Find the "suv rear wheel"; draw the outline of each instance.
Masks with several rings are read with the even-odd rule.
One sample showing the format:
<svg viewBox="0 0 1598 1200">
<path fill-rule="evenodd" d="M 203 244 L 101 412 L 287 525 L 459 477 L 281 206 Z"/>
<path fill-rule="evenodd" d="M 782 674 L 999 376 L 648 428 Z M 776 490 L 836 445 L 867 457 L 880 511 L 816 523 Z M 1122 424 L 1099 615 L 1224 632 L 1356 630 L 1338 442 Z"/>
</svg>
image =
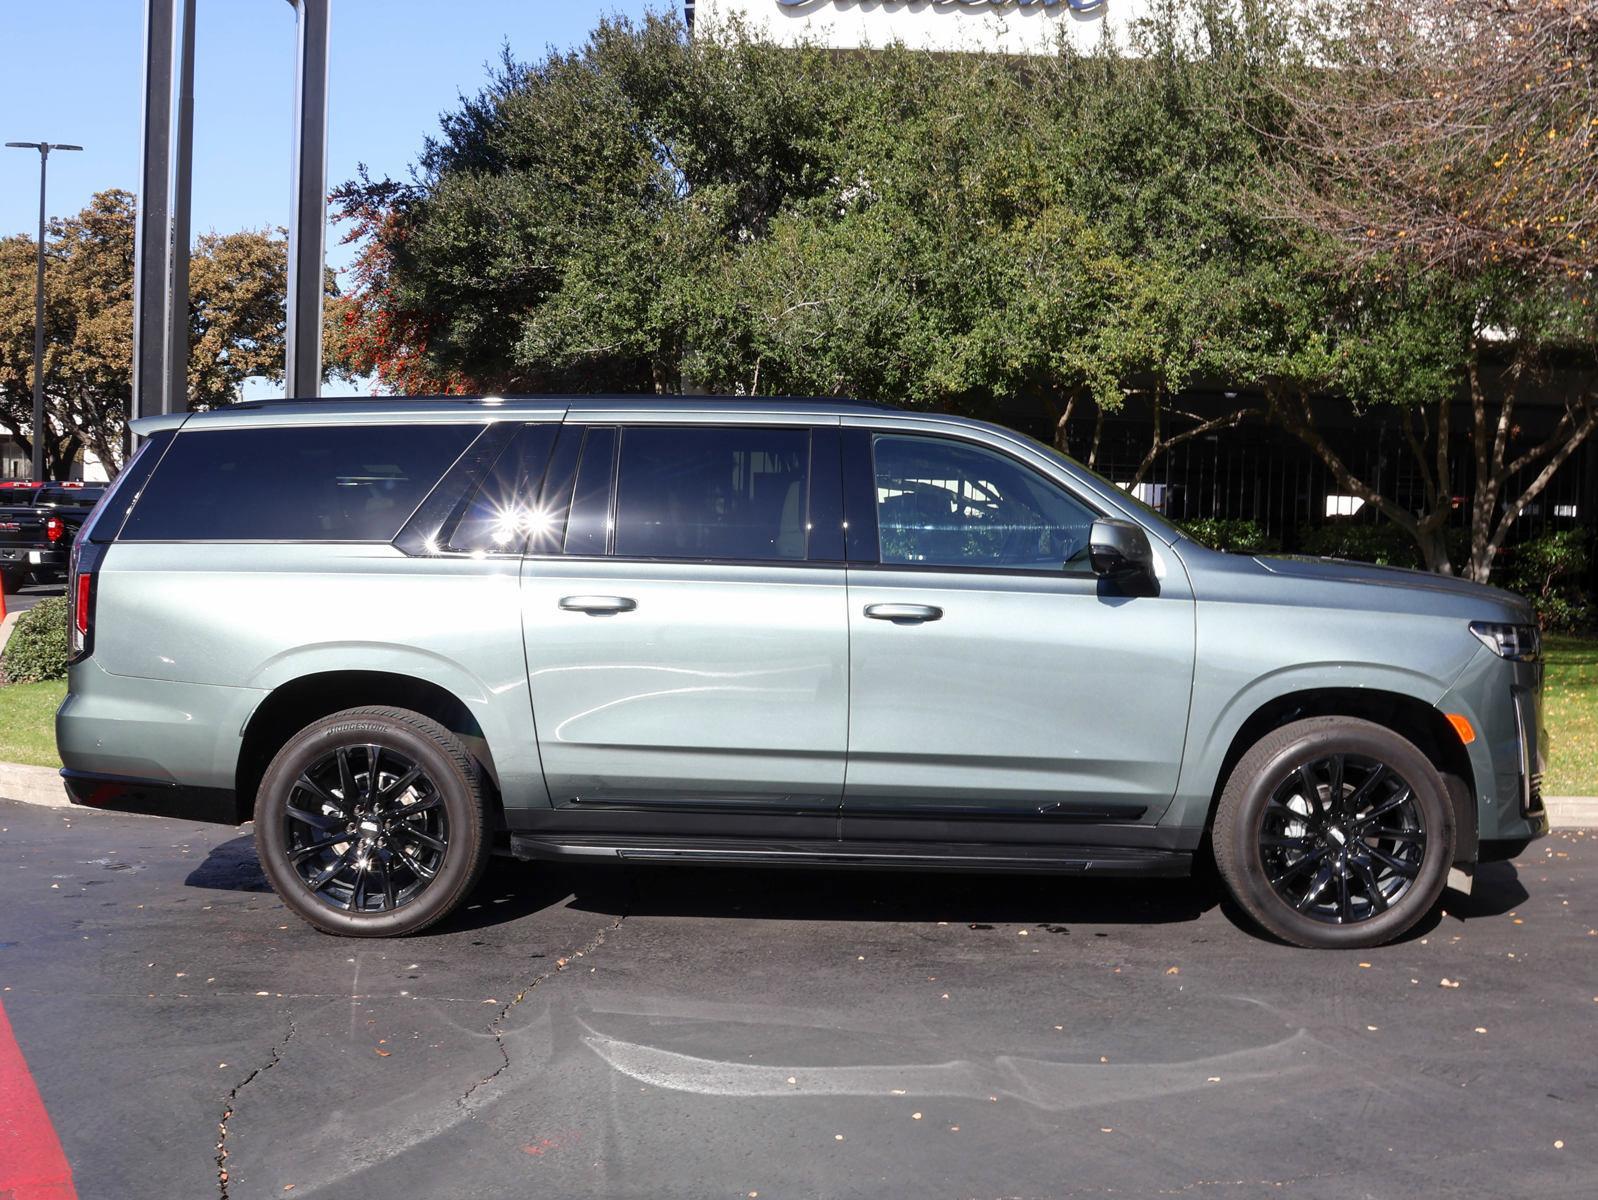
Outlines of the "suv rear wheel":
<svg viewBox="0 0 1598 1200">
<path fill-rule="evenodd" d="M 491 851 L 489 805 L 479 767 L 455 735 L 431 719 L 405 709 L 372 707 L 346 710 L 312 723 L 289 740 L 270 764 L 260 785 L 255 808 L 255 836 L 260 862 L 278 894 L 296 914 L 323 931 L 351 936 L 393 936 L 413 933 L 443 918 L 461 903 L 481 878 Z"/>
<path fill-rule="evenodd" d="M 1444 781 L 1430 760 L 1407 740 L 1385 727 L 1355 718 L 1327 717 L 1302 720 L 1272 731 L 1241 757 L 1227 782 L 1217 812 L 1213 837 L 1217 867 L 1236 901 L 1265 929 L 1290 943 L 1315 948 L 1356 948 L 1381 944 L 1400 936 L 1432 908 L 1445 884 L 1455 845 L 1453 817 Z"/>
</svg>

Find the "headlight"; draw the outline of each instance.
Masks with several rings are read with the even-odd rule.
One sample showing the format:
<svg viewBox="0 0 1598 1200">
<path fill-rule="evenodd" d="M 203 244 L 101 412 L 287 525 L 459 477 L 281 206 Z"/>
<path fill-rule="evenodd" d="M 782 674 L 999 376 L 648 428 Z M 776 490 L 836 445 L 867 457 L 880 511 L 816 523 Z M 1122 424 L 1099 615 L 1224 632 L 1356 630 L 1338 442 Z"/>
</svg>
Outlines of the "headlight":
<svg viewBox="0 0 1598 1200">
<path fill-rule="evenodd" d="M 1472 622 L 1469 627 L 1474 636 L 1501 657 L 1515 661 L 1532 661 L 1540 657 L 1540 636 L 1536 626 L 1486 622 Z"/>
</svg>

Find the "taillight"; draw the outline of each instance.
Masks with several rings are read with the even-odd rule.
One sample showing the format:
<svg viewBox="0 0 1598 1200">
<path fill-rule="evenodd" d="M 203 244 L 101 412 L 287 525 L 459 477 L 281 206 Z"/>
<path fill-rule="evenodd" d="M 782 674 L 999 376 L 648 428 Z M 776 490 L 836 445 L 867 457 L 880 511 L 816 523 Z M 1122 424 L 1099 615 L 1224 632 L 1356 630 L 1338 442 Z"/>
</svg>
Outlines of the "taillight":
<svg viewBox="0 0 1598 1200">
<path fill-rule="evenodd" d="M 86 638 L 89 627 L 89 612 L 92 595 L 93 576 L 83 572 L 77 577 L 75 595 L 74 618 L 74 631 L 80 639 Z"/>
<path fill-rule="evenodd" d="M 104 553 L 104 548 L 85 541 L 81 534 L 75 539 L 69 562 L 69 579 L 68 598 L 69 606 L 68 629 L 71 662 L 75 662 L 87 656 L 92 649 L 92 635 L 97 587 L 97 568 Z"/>
<path fill-rule="evenodd" d="M 65 532 L 65 524 L 59 517 L 51 516 L 46 520 L 45 526 L 46 538 L 53 543 L 59 541 Z"/>
</svg>

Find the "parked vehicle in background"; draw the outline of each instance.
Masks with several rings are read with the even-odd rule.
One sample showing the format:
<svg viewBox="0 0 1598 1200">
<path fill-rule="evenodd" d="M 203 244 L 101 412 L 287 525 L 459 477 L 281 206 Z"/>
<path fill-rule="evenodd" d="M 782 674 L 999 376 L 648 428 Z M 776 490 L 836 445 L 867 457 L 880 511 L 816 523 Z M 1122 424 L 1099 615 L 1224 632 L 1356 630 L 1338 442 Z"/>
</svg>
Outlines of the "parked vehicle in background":
<svg viewBox="0 0 1598 1200">
<path fill-rule="evenodd" d="M 1452 868 L 1513 854 L 1544 833 L 1539 641 L 1526 601 L 1499 590 L 1419 572 L 1212 551 L 1069 458 L 1013 432 L 974 421 L 853 403 L 650 398 L 264 403 L 134 422 L 145 442 L 77 540 L 69 590 L 74 661 L 56 732 L 68 788 L 76 803 L 236 821 L 253 813 L 260 862 L 286 904 L 319 929 L 363 937 L 413 932 L 447 915 L 471 891 L 493 851 L 539 860 L 705 862 L 1180 875 L 1211 850 L 1235 899 L 1264 929 L 1302 946 L 1367 947 L 1401 935 L 1433 907 Z"/>
<path fill-rule="evenodd" d="M 73 538 L 105 490 L 103 485 L 74 482 L 55 483 L 34 481 L 0 483 L 0 581 L 9 592 L 30 577 L 41 582 L 54 582 L 65 573 Z"/>
</svg>

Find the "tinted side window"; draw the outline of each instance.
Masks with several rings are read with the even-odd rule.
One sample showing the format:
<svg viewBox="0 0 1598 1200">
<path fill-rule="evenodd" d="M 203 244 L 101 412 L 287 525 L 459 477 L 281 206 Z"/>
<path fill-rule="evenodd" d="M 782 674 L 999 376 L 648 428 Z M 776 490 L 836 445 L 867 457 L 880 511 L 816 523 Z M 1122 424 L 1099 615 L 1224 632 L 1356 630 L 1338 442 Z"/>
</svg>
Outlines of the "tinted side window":
<svg viewBox="0 0 1598 1200">
<path fill-rule="evenodd" d="M 114 540 L 132 506 L 175 436 L 172 430 L 162 430 L 141 442 L 105 493 L 100 504 L 85 524 L 86 536 L 92 543 L 108 543 Z"/>
<path fill-rule="evenodd" d="M 522 427 L 469 493 L 446 536 L 448 551 L 493 554 L 520 554 L 529 535 L 542 530 L 553 518 L 538 507 L 536 496 L 558 428 L 552 424 L 537 424 Z M 470 453 L 462 462 L 472 459 Z"/>
<path fill-rule="evenodd" d="M 402 425 L 302 426 L 180 432 L 142 491 L 121 533 L 124 540 L 178 540 L 389 541 L 450 465 L 481 430 L 481 425 Z"/>
<path fill-rule="evenodd" d="M 587 429 L 565 534 L 564 553 L 571 555 L 603 555 L 607 552 L 610 520 L 612 469 L 617 431 L 615 427 L 596 427 Z"/>
<path fill-rule="evenodd" d="M 640 426 L 624 430 L 619 456 L 614 553 L 620 556 L 749 560 L 804 560 L 810 431 L 800 428 Z"/>
<path fill-rule="evenodd" d="M 1056 570 L 1068 565 L 1087 570 L 1087 550 L 1094 513 L 1047 479 L 1005 455 L 962 442 L 932 437 L 878 436 L 873 440 L 881 562 L 894 564 Z"/>
</svg>

